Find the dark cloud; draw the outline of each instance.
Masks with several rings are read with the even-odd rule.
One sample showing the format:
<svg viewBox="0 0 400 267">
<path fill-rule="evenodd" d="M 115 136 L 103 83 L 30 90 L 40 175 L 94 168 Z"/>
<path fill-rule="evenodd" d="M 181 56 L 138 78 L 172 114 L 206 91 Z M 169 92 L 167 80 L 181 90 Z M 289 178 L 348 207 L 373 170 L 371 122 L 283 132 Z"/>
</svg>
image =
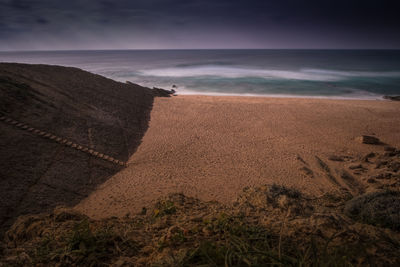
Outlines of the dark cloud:
<svg viewBox="0 0 400 267">
<path fill-rule="evenodd" d="M 50 22 L 46 19 L 42 18 L 37 18 L 36 21 L 37 23 L 42 24 L 47 24 Z"/>
<path fill-rule="evenodd" d="M 343 0 L 310 0 L 306 1 L 292 0 L 267 1 L 253 0 L 80 0 L 0 0 L 0 49 L 96 49 L 107 48 L 111 49 L 142 48 L 253 48 L 316 48 L 400 48 L 400 16 L 398 16 L 399 4 L 395 1 L 383 0 L 379 1 Z"/>
</svg>

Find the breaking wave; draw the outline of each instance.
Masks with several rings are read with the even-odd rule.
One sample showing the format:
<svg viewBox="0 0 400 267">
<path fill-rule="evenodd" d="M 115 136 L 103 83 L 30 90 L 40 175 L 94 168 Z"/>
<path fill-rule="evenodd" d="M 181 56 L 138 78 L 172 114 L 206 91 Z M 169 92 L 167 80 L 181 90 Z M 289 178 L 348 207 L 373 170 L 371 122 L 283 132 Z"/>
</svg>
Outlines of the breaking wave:
<svg viewBox="0 0 400 267">
<path fill-rule="evenodd" d="M 371 78 L 387 77 L 400 78 L 400 72 L 395 71 L 383 72 L 346 71 L 341 71 L 317 69 L 285 70 L 258 69 L 254 68 L 231 67 L 207 65 L 205 66 L 177 67 L 142 70 L 138 72 L 139 75 L 146 76 L 162 77 L 185 78 L 202 77 L 206 76 L 228 78 L 243 78 L 247 77 L 268 79 L 291 80 L 318 81 L 339 81 L 354 77 Z"/>
</svg>

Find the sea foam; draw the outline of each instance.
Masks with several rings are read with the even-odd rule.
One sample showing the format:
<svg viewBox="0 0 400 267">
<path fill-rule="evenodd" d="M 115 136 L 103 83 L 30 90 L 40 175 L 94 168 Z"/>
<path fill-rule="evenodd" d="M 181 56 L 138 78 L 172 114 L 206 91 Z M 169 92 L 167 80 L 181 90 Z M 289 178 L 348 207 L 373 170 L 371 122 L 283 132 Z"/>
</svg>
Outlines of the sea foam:
<svg viewBox="0 0 400 267">
<path fill-rule="evenodd" d="M 318 69 L 283 70 L 249 68 L 237 67 L 215 66 L 210 65 L 206 66 L 184 67 L 157 68 L 138 71 L 138 74 L 143 76 L 166 77 L 184 78 L 185 77 L 202 77 L 206 76 L 228 78 L 241 78 L 250 77 L 267 79 L 290 80 L 319 81 L 339 81 L 347 79 L 350 77 L 400 77 L 400 72 L 373 72 L 351 71 L 350 72 Z"/>
</svg>

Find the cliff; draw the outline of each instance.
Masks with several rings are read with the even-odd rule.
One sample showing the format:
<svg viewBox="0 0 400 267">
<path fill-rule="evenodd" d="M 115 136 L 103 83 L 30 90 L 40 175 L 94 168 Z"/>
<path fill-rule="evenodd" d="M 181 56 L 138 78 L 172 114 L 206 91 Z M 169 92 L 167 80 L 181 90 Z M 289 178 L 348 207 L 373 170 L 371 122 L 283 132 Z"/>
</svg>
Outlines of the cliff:
<svg viewBox="0 0 400 267">
<path fill-rule="evenodd" d="M 89 194 L 94 188 L 123 167 L 112 161 L 108 161 L 90 154 L 88 150 L 95 151 L 124 163 L 137 149 L 147 128 L 154 97 L 151 90 L 134 84 L 124 84 L 74 68 L 55 66 L 0 63 L 0 126 L 0 178 L 0 233 L 7 229 L 19 215 L 47 211 L 59 205 L 74 205 Z"/>
</svg>

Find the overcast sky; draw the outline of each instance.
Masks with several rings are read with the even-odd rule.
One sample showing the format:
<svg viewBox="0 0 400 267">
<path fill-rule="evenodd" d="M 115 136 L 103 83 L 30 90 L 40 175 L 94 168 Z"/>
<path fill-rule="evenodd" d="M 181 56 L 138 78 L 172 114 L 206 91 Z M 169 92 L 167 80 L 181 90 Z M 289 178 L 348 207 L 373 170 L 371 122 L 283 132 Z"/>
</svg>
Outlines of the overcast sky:
<svg viewBox="0 0 400 267">
<path fill-rule="evenodd" d="M 202 48 L 395 48 L 400 49 L 400 13 L 398 1 L 380 0 L 373 1 L 363 0 L 186 0 L 0 0 L 0 50 L 59 50 L 88 49 L 161 49 Z"/>
</svg>

